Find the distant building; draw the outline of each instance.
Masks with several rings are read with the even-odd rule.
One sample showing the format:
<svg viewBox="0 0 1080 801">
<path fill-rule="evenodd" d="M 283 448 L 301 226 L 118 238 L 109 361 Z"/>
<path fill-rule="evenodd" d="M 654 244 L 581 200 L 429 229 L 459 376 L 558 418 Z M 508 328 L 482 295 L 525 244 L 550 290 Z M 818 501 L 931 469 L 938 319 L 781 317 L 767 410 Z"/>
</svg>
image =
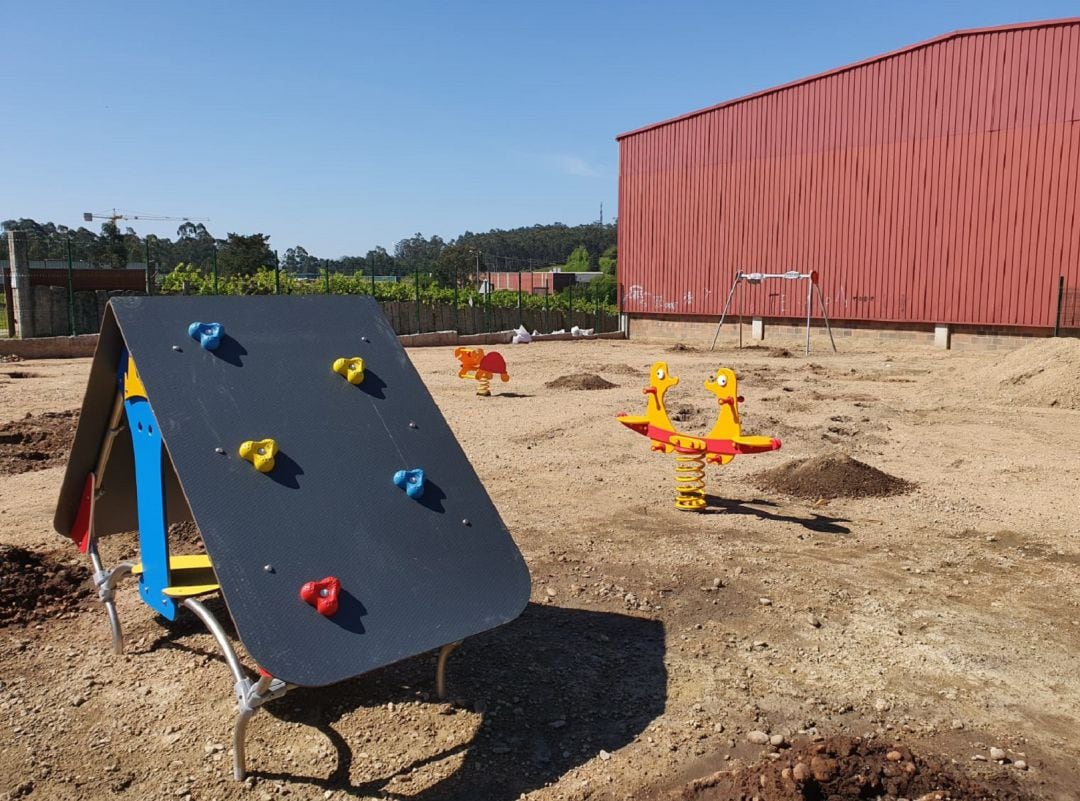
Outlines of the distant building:
<svg viewBox="0 0 1080 801">
<path fill-rule="evenodd" d="M 931 332 L 946 325 L 962 335 L 987 330 L 1046 335 L 1056 323 L 1060 296 L 1062 326 L 1080 328 L 1080 18 L 961 31 L 620 135 L 619 274 L 621 308 L 631 316 L 631 334 L 710 337 L 736 272 L 818 271 L 829 316 L 846 330 L 904 328 Z M 778 281 L 747 288 L 742 313 L 778 322 L 806 317 L 806 284 Z"/>
<path fill-rule="evenodd" d="M 517 291 L 520 287 L 523 292 L 531 294 L 557 294 L 572 284 L 588 283 L 603 273 L 597 272 L 565 272 L 557 270 L 539 272 L 480 272 L 480 285 L 482 290 L 487 287 L 495 291 L 508 290 Z"/>
</svg>

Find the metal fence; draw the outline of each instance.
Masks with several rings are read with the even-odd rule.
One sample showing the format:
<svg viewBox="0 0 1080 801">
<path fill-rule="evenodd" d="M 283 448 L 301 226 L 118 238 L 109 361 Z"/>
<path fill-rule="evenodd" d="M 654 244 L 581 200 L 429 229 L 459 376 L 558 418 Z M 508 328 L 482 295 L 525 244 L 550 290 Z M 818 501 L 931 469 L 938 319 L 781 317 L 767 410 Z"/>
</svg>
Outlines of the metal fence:
<svg viewBox="0 0 1080 801">
<path fill-rule="evenodd" d="M 531 332 L 569 331 L 574 327 L 606 332 L 619 331 L 619 317 L 612 307 L 589 295 L 588 285 L 570 282 L 560 294 L 531 294 L 519 280 L 517 289 L 485 293 L 473 285 L 444 290 L 434 286 L 431 275 L 417 270 L 411 275 L 367 275 L 335 271 L 328 261 L 318 273 L 290 273 L 274 262 L 253 276 L 219 276 L 215 259 L 206 269 L 162 271 L 151 248 L 147 248 L 145 263 L 129 263 L 126 270 L 97 265 L 73 243 L 59 245 L 67 258 L 54 258 L 58 254 L 44 251 L 42 259 L 29 259 L 33 336 L 65 336 L 98 332 L 109 298 L 119 294 L 366 294 L 375 296 L 397 334 L 408 334 L 452 330 L 465 334 L 487 333 L 524 327 Z M 0 259 L 0 275 L 7 290 L 11 289 L 7 259 Z M 0 329 L 12 318 L 10 303 L 0 306 Z M 31 240 L 31 252 L 44 250 L 42 243 Z M 7 336 L 22 335 L 13 326 L 7 325 Z M 490 287 L 490 281 L 474 276 L 481 287 Z M 49 245 L 50 252 L 59 249 L 55 242 Z"/>
</svg>

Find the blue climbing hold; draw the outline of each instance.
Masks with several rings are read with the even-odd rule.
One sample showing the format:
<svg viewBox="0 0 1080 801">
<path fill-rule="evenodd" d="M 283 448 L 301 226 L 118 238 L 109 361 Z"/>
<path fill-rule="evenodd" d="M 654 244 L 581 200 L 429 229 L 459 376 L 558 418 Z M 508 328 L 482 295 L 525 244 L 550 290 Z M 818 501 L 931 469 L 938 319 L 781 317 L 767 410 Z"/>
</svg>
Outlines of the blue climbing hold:
<svg viewBox="0 0 1080 801">
<path fill-rule="evenodd" d="M 194 322 L 189 325 L 188 330 L 189 336 L 199 341 L 201 346 L 206 350 L 213 351 L 217 349 L 224 334 L 224 327 L 219 323 L 208 323 Z"/>
<path fill-rule="evenodd" d="M 400 470 L 395 473 L 393 479 L 395 485 L 405 490 L 408 496 L 415 499 L 422 497 L 424 490 L 424 484 L 425 478 L 423 469 L 417 468 L 408 470 Z"/>
</svg>

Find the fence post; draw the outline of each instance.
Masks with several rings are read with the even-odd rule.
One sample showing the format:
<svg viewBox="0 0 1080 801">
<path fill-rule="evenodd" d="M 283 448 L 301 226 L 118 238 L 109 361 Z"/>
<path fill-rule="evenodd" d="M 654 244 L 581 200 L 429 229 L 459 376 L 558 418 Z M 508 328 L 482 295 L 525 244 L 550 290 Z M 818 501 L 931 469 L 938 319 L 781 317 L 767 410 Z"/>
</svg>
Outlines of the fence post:
<svg viewBox="0 0 1080 801">
<path fill-rule="evenodd" d="M 153 294 L 153 279 L 151 269 L 150 235 L 148 234 L 145 239 L 145 258 L 146 262 L 145 273 L 145 294 L 149 296 Z"/>
<path fill-rule="evenodd" d="M 376 293 L 375 286 L 376 282 L 375 269 L 375 264 L 374 259 L 372 259 L 371 270 L 371 293 L 374 298 Z"/>
<path fill-rule="evenodd" d="M 1056 313 L 1053 337 L 1060 336 L 1060 327 L 1065 286 L 1065 278 L 1062 274 L 1059 278 L 1057 301 Z"/>
<path fill-rule="evenodd" d="M 275 249 L 274 254 L 275 285 L 275 294 L 280 294 L 280 262 L 278 257 L 278 253 Z"/>
<path fill-rule="evenodd" d="M 326 294 L 331 294 L 330 281 L 330 264 L 329 260 L 325 260 L 325 284 Z"/>
<path fill-rule="evenodd" d="M 219 288 L 218 279 L 219 275 L 218 266 L 216 241 L 212 247 L 212 259 L 213 281 L 213 294 L 216 295 L 219 293 Z"/>
<path fill-rule="evenodd" d="M 414 278 L 416 305 L 416 332 L 417 334 L 421 333 L 421 314 L 420 303 L 419 270 L 418 263 L 414 270 Z"/>
<path fill-rule="evenodd" d="M 519 265 L 518 274 L 518 292 L 517 305 L 519 321 L 519 325 L 523 324 L 521 318 L 522 316 L 522 277 L 521 268 Z"/>
<path fill-rule="evenodd" d="M 453 309 L 454 329 L 460 333 L 459 322 L 458 295 L 458 291 L 457 276 L 455 276 L 453 291 Z"/>
<path fill-rule="evenodd" d="M 573 326 L 573 288 L 574 284 L 572 281 L 568 286 L 568 313 L 567 330 L 571 329 Z"/>
<path fill-rule="evenodd" d="M 69 236 L 66 241 L 67 259 L 67 272 L 68 306 L 69 329 L 71 337 L 76 334 L 75 321 L 73 275 L 73 261 L 71 240 Z"/>
</svg>

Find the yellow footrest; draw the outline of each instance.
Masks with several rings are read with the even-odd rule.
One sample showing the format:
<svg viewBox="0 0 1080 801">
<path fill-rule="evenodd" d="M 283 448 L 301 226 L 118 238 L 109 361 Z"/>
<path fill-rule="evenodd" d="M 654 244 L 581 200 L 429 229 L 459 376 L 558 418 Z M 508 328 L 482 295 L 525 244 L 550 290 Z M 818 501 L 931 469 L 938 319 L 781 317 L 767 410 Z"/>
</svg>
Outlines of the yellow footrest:
<svg viewBox="0 0 1080 801">
<path fill-rule="evenodd" d="M 166 596 L 174 598 L 191 597 L 217 591 L 219 587 L 209 556 L 205 554 L 184 555 L 170 556 L 169 562 L 170 570 L 170 578 L 174 583 L 162 591 Z M 141 563 L 137 563 L 132 570 L 132 574 L 139 575 L 144 571 Z"/>
</svg>

